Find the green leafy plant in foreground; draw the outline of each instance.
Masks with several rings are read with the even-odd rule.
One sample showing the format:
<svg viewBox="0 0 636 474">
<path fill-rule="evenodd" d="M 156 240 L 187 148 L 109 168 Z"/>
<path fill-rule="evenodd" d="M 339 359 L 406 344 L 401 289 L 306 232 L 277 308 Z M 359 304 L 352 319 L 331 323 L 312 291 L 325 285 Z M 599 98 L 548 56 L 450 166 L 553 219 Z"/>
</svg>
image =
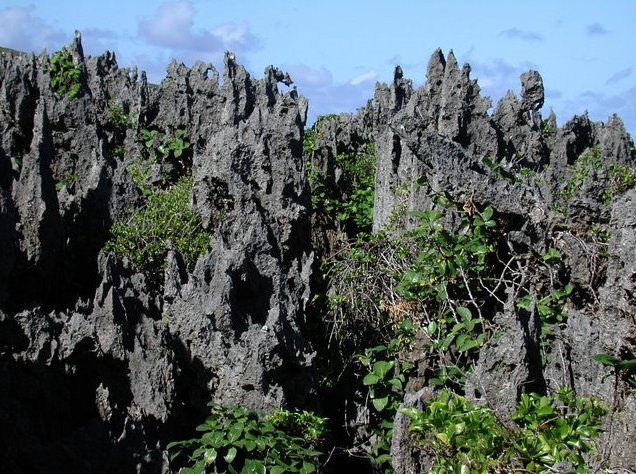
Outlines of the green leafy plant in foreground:
<svg viewBox="0 0 636 474">
<path fill-rule="evenodd" d="M 182 157 L 183 153 L 192 146 L 186 137 L 186 131 L 183 129 L 177 129 L 170 133 L 165 133 L 155 129 L 141 129 L 141 140 L 144 145 L 152 154 L 157 156 L 162 159 L 166 159 L 170 157 L 177 159 Z"/>
<path fill-rule="evenodd" d="M 603 203 L 607 205 L 609 204 L 614 196 L 634 187 L 636 184 L 636 170 L 628 165 L 612 164 L 609 169 L 608 172 L 610 182 L 608 188 L 604 190 L 602 198 Z"/>
<path fill-rule="evenodd" d="M 439 222 L 445 214 L 437 210 L 411 212 L 413 216 L 420 219 L 420 224 L 412 233 L 416 246 L 416 256 L 400 279 L 396 291 L 403 299 L 421 302 L 427 316 L 422 322 L 424 332 L 423 349 L 429 353 L 429 369 L 435 373 L 430 383 L 441 386 L 451 383 L 462 385 L 470 362 L 491 335 L 490 329 L 484 326 L 486 322 L 481 313 L 481 307 L 492 292 L 488 286 L 496 287 L 491 278 L 488 258 L 495 248 L 491 231 L 496 225 L 493 219 L 493 208 L 487 207 L 481 212 L 463 213 L 459 229 L 453 233 Z"/>
<path fill-rule="evenodd" d="M 582 189 L 592 172 L 597 172 L 601 170 L 602 166 L 602 152 L 600 147 L 597 145 L 585 150 L 576 160 L 572 166 L 572 173 L 569 179 L 567 180 L 561 193 L 561 197 L 566 201 L 568 201 L 577 195 Z"/>
<path fill-rule="evenodd" d="M 303 146 L 304 153 L 307 164 L 307 175 L 311 190 L 311 199 L 313 211 L 324 213 L 343 225 L 354 234 L 371 231 L 373 220 L 373 213 L 375 186 L 376 153 L 373 143 L 367 143 L 354 152 L 348 152 L 338 153 L 334 164 L 337 169 L 337 186 L 330 182 L 327 176 L 313 162 L 314 154 L 320 150 L 315 140 L 320 137 L 320 127 L 327 121 L 337 119 L 337 116 L 325 116 L 319 118 L 312 128 L 305 131 Z"/>
<path fill-rule="evenodd" d="M 594 452 L 594 443 L 607 410 L 600 402 L 592 399 L 576 397 L 571 388 L 562 387 L 554 395 L 522 394 L 512 417 L 517 426 L 509 428 L 500 423 L 495 414 L 490 408 L 478 406 L 447 389 L 440 391 L 435 399 L 431 400 L 424 411 L 410 408 L 401 409 L 411 420 L 409 430 L 413 439 L 422 450 L 433 459 L 432 473 L 539 472 L 548 472 L 556 462 L 570 462 L 578 474 L 588 472 L 584 455 Z"/>
<path fill-rule="evenodd" d="M 594 360 L 606 366 L 614 368 L 617 373 L 621 372 L 627 375 L 627 382 L 632 389 L 636 390 L 636 359 L 620 359 L 607 353 L 602 353 L 592 356 Z"/>
<path fill-rule="evenodd" d="M 209 243 L 209 234 L 203 229 L 201 219 L 189 209 L 189 197 L 192 187 L 192 177 L 182 177 L 176 184 L 165 190 L 158 190 L 150 194 L 144 207 L 134 212 L 128 219 L 117 222 L 111 227 L 111 238 L 106 244 L 106 249 L 112 250 L 120 256 L 128 258 L 135 268 L 145 274 L 151 283 L 160 286 L 162 280 L 166 254 L 170 245 L 182 254 L 188 266 L 192 267 L 199 255 L 205 252 Z"/>
<path fill-rule="evenodd" d="M 51 79 L 51 87 L 53 91 L 59 94 L 74 98 L 78 96 L 81 90 L 81 69 L 75 65 L 71 52 L 65 48 L 55 53 L 51 58 L 49 71 Z"/>
<path fill-rule="evenodd" d="M 395 336 L 390 341 L 388 345 L 379 345 L 365 350 L 363 354 L 357 354 L 356 359 L 366 372 L 362 381 L 363 385 L 367 387 L 370 401 L 375 411 L 370 429 L 376 440 L 370 445 L 369 456 L 374 465 L 381 469 L 386 473 L 392 472 L 390 450 L 393 428 L 393 420 L 400 404 L 403 400 L 407 375 L 414 367 L 413 363 L 404 359 L 404 352 L 409 350 L 414 337 L 413 325 L 411 321 L 405 320 L 401 324 Z"/>
<path fill-rule="evenodd" d="M 308 474 L 318 471 L 318 458 L 323 454 L 316 448 L 325 434 L 325 420 L 309 412 L 296 413 L 285 410 L 278 410 L 268 417 L 262 419 L 254 412 L 242 407 L 226 407 L 210 403 L 211 413 L 204 423 L 195 429 L 203 434 L 199 438 L 169 443 L 167 447 L 172 453 L 171 462 L 187 454 L 190 466 L 179 471 L 183 474 L 199 474 L 204 472 L 254 474 L 274 474 L 293 473 Z"/>
</svg>

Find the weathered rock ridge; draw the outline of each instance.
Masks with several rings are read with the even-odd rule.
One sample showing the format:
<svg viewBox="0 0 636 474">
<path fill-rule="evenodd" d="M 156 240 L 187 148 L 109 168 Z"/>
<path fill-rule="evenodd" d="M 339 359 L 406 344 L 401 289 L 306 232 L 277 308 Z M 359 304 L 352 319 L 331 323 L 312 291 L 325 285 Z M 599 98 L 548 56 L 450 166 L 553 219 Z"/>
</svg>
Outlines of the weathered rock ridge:
<svg viewBox="0 0 636 474">
<path fill-rule="evenodd" d="M 434 207 L 433 196 L 440 196 L 469 210 L 493 207 L 503 238 L 499 245 L 512 258 L 540 256 L 553 247 L 563 256 L 563 264 L 555 278 L 574 287 L 572 297 L 564 309 L 566 321 L 544 349 L 548 359 L 542 361 L 538 311 L 522 312 L 515 304 L 518 294 L 507 292 L 499 313 L 492 316 L 501 336 L 485 345 L 467 381 L 466 392 L 471 399 L 494 408 L 501 420 L 508 420 L 522 390 L 544 393 L 563 385 L 573 387 L 579 396 L 596 397 L 606 402 L 611 410 L 600 445 L 604 447 L 601 465 L 635 469 L 636 463 L 633 447 L 635 418 L 633 389 L 612 375 L 610 370 L 592 359 L 595 354 L 610 353 L 626 360 L 636 357 L 636 288 L 634 200 L 636 193 L 632 183 L 625 189 L 616 186 L 615 169 L 634 169 L 634 146 L 619 117 L 611 116 L 607 123 L 593 123 L 584 115 L 575 117 L 558 129 L 553 115 L 544 120 L 539 110 L 544 102 L 543 81 L 535 70 L 521 75 L 521 98 L 510 92 L 489 113 L 490 100 L 480 96 L 478 82 L 470 78 L 470 66 L 459 67 L 452 52 L 445 58 L 438 49 L 430 59 L 425 86 L 415 90 L 397 67 L 392 85 L 377 85 L 374 99 L 354 116 L 343 116 L 321 129 L 331 140 L 326 143 L 333 156 L 364 136 L 375 142 L 377 161 L 373 230 L 383 230 L 401 209 L 427 210 Z M 398 415 L 392 449 L 394 471 L 406 473 L 425 472 L 432 462 L 410 444 L 403 415 Z M 534 290 L 550 283 L 549 277 L 527 274 Z M 421 401 L 410 392 L 405 403 L 410 406 L 424 403 L 430 392 L 423 388 Z M 404 214 L 404 227 L 415 226 L 414 219 Z M 606 241 L 599 237 L 601 230 L 605 231 Z"/>
<path fill-rule="evenodd" d="M 205 416 L 209 400 L 267 411 L 279 406 L 318 408 L 315 353 L 307 323 L 316 255 L 326 255 L 347 233 L 312 219 L 310 193 L 302 150 L 308 102 L 293 89 L 281 93 L 278 83 L 289 84 L 289 76 L 270 66 L 257 81 L 227 53 L 222 74 L 200 61 L 190 68 L 172 62 L 160 86 L 149 85 L 143 73 L 118 67 L 113 53 L 84 58 L 79 36 L 69 48 L 83 78 L 78 98 L 53 93 L 48 56 L 0 54 L 0 377 L 0 440 L 6 447 L 0 458 L 6 472 L 170 472 L 165 443 L 185 437 Z M 483 347 L 465 386 L 469 399 L 490 405 L 502 420 L 508 420 L 521 391 L 544 391 L 568 384 L 579 396 L 596 396 L 612 407 L 601 442 L 604 467 L 635 469 L 636 401 L 624 378 L 591 359 L 594 354 L 609 353 L 627 359 L 636 358 L 636 189 L 621 185 L 615 166 L 634 167 L 633 143 L 616 115 L 604 123 L 593 123 L 583 114 L 558 127 L 554 116 L 541 117 L 544 96 L 542 78 L 535 70 L 521 75 L 521 97 L 510 92 L 491 110 L 490 100 L 482 96 L 467 64 L 460 68 L 452 52 L 446 58 L 438 49 L 429 60 L 426 85 L 416 90 L 397 67 L 392 85 L 378 84 L 374 98 L 356 114 L 326 119 L 317 143 L 316 164 L 333 188 L 338 186 L 337 155 L 374 142 L 377 159 L 373 229 L 385 229 L 399 209 L 431 209 L 434 195 L 479 209 L 492 205 L 508 257 L 534 258 L 554 247 L 564 258 L 557 272 L 527 273 L 527 286 L 540 291 L 546 277 L 574 286 L 565 311 L 567 316 L 547 347 L 548 363 L 541 359 L 538 312 L 519 310 L 510 291 L 492 318 L 502 333 Z M 163 281 L 159 290 L 127 261 L 104 247 L 113 225 L 144 205 L 144 194 L 130 172 L 145 152 L 140 133 L 150 129 L 181 130 L 191 145 L 179 163 L 159 162 L 150 167 L 150 178 L 160 185 L 165 176 L 188 174 L 194 179 L 189 205 L 210 235 L 209 249 L 190 267 L 176 248 L 168 247 Z M 398 414 L 392 447 L 394 472 L 423 472 L 432 462 L 409 443 L 406 419 Z M 404 403 L 423 407 L 433 389 L 413 383 Z M 416 225 L 405 214 L 397 233 Z M 126 116 L 126 125 L 116 124 L 114 110 Z"/>
<path fill-rule="evenodd" d="M 48 56 L 0 56 L 0 122 L 3 131 L 0 146 L 0 267 L 1 437 L 3 445 L 2 463 L 7 472 L 155 472 L 167 469 L 165 443 L 185 434 L 204 418 L 209 400 L 266 410 L 281 406 L 306 406 L 314 388 L 310 370 L 313 351 L 301 333 L 312 258 L 309 234 L 309 194 L 302 155 L 302 137 L 308 104 L 292 90 L 281 94 L 277 84 L 283 75 L 270 67 L 262 80 L 254 80 L 227 54 L 222 77 L 211 65 L 199 63 L 188 69 L 173 62 L 159 87 L 149 86 L 143 73 L 118 68 L 112 53 L 85 59 L 78 37 L 70 48 L 75 62 L 83 70 L 80 97 L 74 98 L 51 92 Z M 140 129 L 182 129 L 192 146 L 187 162 L 194 181 L 191 206 L 212 236 L 209 250 L 189 272 L 179 252 L 169 251 L 163 294 L 152 294 L 143 276 L 103 249 L 111 225 L 141 204 L 141 194 L 127 170 L 143 152 L 137 136 Z M 113 124 L 113 108 L 131 118 L 124 131 Z"/>
</svg>

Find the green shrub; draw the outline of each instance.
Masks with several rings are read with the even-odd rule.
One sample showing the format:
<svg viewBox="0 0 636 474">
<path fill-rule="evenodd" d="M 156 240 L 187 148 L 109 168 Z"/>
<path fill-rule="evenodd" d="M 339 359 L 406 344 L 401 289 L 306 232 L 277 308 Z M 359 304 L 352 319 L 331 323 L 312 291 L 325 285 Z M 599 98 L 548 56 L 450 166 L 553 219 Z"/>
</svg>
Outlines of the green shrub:
<svg viewBox="0 0 636 474">
<path fill-rule="evenodd" d="M 450 382 L 462 385 L 469 363 L 490 336 L 488 328 L 484 327 L 485 320 L 481 313 L 483 302 L 493 294 L 489 287 L 496 287 L 487 258 L 494 250 L 492 230 L 495 226 L 492 208 L 488 207 L 481 212 L 473 208 L 462 214 L 459 229 L 450 232 L 439 220 L 446 214 L 436 210 L 411 212 L 422 222 L 412 233 L 415 243 L 414 257 L 401 277 L 396 292 L 407 300 L 418 301 L 427 317 L 422 321 L 425 337 L 423 344 L 430 357 L 429 366 L 435 375 L 429 382 L 435 385 L 445 385 Z"/>
<path fill-rule="evenodd" d="M 51 86 L 54 92 L 62 95 L 66 95 L 72 98 L 77 97 L 81 90 L 81 69 L 74 64 L 72 54 L 68 49 L 65 48 L 55 53 L 51 56 L 50 68 Z"/>
<path fill-rule="evenodd" d="M 114 102 L 111 102 L 108 108 L 110 123 L 116 132 L 122 133 L 128 128 L 132 126 L 132 119 L 130 114 L 125 113 L 123 108 L 119 106 Z"/>
<path fill-rule="evenodd" d="M 320 126 L 327 120 L 332 119 L 336 116 L 326 116 L 318 119 L 312 128 L 305 131 L 303 146 L 307 167 L 307 175 L 311 190 L 311 201 L 314 212 L 324 213 L 343 225 L 349 231 L 354 235 L 361 232 L 366 233 L 370 232 L 372 227 L 375 184 L 376 155 L 373 143 L 368 143 L 355 152 L 341 153 L 336 156 L 335 165 L 337 169 L 338 178 L 337 189 L 328 182 L 328 177 L 313 164 L 314 154 L 319 150 L 315 140 L 320 136 Z"/>
<path fill-rule="evenodd" d="M 414 368 L 414 364 L 404 358 L 404 353 L 410 349 L 414 338 L 413 323 L 405 319 L 401 324 L 394 337 L 389 341 L 388 345 L 379 345 L 365 350 L 363 354 L 357 354 L 355 357 L 366 373 L 361 381 L 368 390 L 369 398 L 374 409 L 369 427 L 373 440 L 368 449 L 368 455 L 371 461 L 376 468 L 388 474 L 392 472 L 390 450 L 393 433 L 393 422 L 396 412 L 403 400 L 405 391 L 406 377 Z"/>
<path fill-rule="evenodd" d="M 602 158 L 600 146 L 595 146 L 588 149 L 579 156 L 572 166 L 572 174 L 566 183 L 561 193 L 562 198 L 568 201 L 579 193 L 587 180 L 592 171 L 599 171 L 602 167 Z"/>
<path fill-rule="evenodd" d="M 158 190 L 150 194 L 144 207 L 136 211 L 126 220 L 116 222 L 111 229 L 111 238 L 106 244 L 106 248 L 113 251 L 120 256 L 129 259 L 134 268 L 145 274 L 152 284 L 161 286 L 167 251 L 170 244 L 183 255 L 187 265 L 191 268 L 199 256 L 207 250 L 209 243 L 209 235 L 202 227 L 201 219 L 189 209 L 189 197 L 193 183 L 191 177 L 182 177 L 176 184 L 165 190 Z"/>
<path fill-rule="evenodd" d="M 186 453 L 190 467 L 181 469 L 182 474 L 198 474 L 204 472 L 227 473 L 264 473 L 273 474 L 294 473 L 309 474 L 317 471 L 319 465 L 318 458 L 323 454 L 315 448 L 325 433 L 325 420 L 308 412 L 296 413 L 280 410 L 261 420 L 256 413 L 241 407 L 226 407 L 211 403 L 211 413 L 204 423 L 195 429 L 203 434 L 199 438 L 169 443 L 167 447 L 172 453 L 171 462 Z"/>
<path fill-rule="evenodd" d="M 608 188 L 604 190 L 602 199 L 604 204 L 608 205 L 614 196 L 622 193 L 632 188 L 636 185 L 636 172 L 633 167 L 626 165 L 612 164 L 610 167 L 608 172 L 610 181 Z"/>
<path fill-rule="evenodd" d="M 336 159 L 336 166 L 342 170 L 342 176 L 340 184 L 345 197 L 337 210 L 337 219 L 342 222 L 355 224 L 357 231 L 370 232 L 373 224 L 373 211 L 375 191 L 375 179 L 376 157 L 374 145 L 370 143 L 366 145 L 362 153 L 339 154 Z"/>
<path fill-rule="evenodd" d="M 429 403 L 424 411 L 408 408 L 401 410 L 412 419 L 408 430 L 417 444 L 433 460 L 432 473 L 532 472 L 548 472 L 556 462 L 571 462 L 577 474 L 589 472 L 583 454 L 594 452 L 594 443 L 607 410 L 598 400 L 576 397 L 572 389 L 562 386 L 555 395 L 522 394 L 512 417 L 517 426 L 510 429 L 501 424 L 491 409 L 475 405 L 466 399 L 448 390 L 443 390 Z"/>
</svg>

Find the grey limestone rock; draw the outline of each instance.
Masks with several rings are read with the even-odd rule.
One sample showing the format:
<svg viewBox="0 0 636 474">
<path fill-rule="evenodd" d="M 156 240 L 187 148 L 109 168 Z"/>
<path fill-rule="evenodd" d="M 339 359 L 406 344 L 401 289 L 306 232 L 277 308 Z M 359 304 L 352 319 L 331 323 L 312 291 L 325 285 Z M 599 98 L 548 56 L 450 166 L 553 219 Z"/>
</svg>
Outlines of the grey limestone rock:
<svg viewBox="0 0 636 474">
<path fill-rule="evenodd" d="M 221 86 L 213 66 L 200 62 L 189 68 L 172 62 L 160 86 L 148 86 L 144 73 L 119 68 L 112 53 L 85 58 L 78 35 L 68 48 L 82 73 L 81 93 L 74 99 L 51 91 L 47 55 L 0 56 L 0 125 L 4 131 L 0 145 L 0 372 L 7 383 L 0 391 L 0 441 L 21 447 L 0 455 L 4 467 L 13 472 L 33 471 L 165 472 L 168 468 L 165 444 L 188 434 L 206 415 L 208 401 L 242 404 L 262 412 L 281 406 L 313 407 L 312 349 L 302 333 L 313 261 L 310 236 L 309 191 L 305 175 L 302 141 L 308 103 L 293 90 L 281 94 L 277 85 L 292 80 L 277 68 L 267 68 L 264 79 L 255 80 L 227 53 Z M 210 248 L 191 269 L 176 250 L 167 248 L 165 276 L 160 293 L 150 287 L 146 278 L 115 254 L 102 250 L 111 225 L 142 206 L 144 200 L 129 171 L 147 151 L 139 138 L 142 129 L 182 130 L 191 146 L 176 169 L 163 162 L 152 169 L 156 177 L 191 174 L 195 185 L 190 203 L 211 235 Z"/>
<path fill-rule="evenodd" d="M 632 338 L 636 327 L 634 291 L 633 188 L 613 196 L 609 169 L 616 164 L 634 169 L 631 154 L 633 143 L 619 118 L 611 116 L 607 123 L 592 123 L 586 115 L 576 116 L 559 128 L 553 114 L 544 122 L 539 112 L 544 100 L 543 80 L 535 70 L 521 75 L 521 100 L 510 91 L 489 116 L 487 99 L 480 97 L 477 83 L 469 79 L 469 67 L 460 71 L 452 53 L 446 60 L 438 49 L 430 59 L 426 85 L 412 92 L 404 106 L 389 106 L 397 85 L 376 87 L 376 110 L 362 109 L 360 115 L 375 117 L 373 137 L 378 155 L 373 230 L 385 229 L 396 209 L 405 202 L 408 209 L 426 210 L 433 207 L 432 194 L 439 194 L 459 206 L 467 201 L 479 208 L 492 205 L 501 233 L 500 252 L 516 254 L 519 261 L 542 255 L 552 246 L 561 253 L 563 261 L 558 268 L 533 270 L 527 275 L 530 293 L 540 293 L 551 277 L 572 285 L 573 293 L 564 309 L 564 324 L 553 326 L 547 340 L 536 307 L 521 311 L 515 303 L 520 294 L 506 293 L 500 311 L 490 316 L 501 336 L 483 346 L 465 387 L 467 396 L 494 409 L 500 419 L 512 424 L 510 416 L 522 391 L 545 393 L 563 385 L 572 386 L 580 396 L 595 396 L 612 408 L 598 446 L 604 463 L 621 469 L 635 467 L 628 440 L 633 424 L 633 393 L 625 388 L 625 378 L 612 376 L 610 370 L 592 359 L 595 354 L 608 353 L 629 359 L 636 353 Z M 418 459 L 417 449 L 405 455 L 401 447 L 393 467 L 414 470 L 412 459 Z M 608 243 L 600 242 L 594 233 L 605 228 L 611 237 Z M 405 427 L 397 422 L 393 439 L 403 440 Z M 404 228 L 412 227 L 416 222 L 406 218 Z"/>
</svg>

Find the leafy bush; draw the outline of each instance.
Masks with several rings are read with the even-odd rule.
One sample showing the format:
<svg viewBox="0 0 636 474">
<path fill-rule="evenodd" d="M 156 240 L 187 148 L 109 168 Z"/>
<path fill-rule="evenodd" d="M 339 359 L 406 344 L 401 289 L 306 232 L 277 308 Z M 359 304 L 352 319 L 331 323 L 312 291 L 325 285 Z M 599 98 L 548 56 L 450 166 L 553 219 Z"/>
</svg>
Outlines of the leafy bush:
<svg viewBox="0 0 636 474">
<path fill-rule="evenodd" d="M 425 316 L 421 321 L 426 336 L 423 345 L 430 355 L 429 366 L 435 373 L 430 382 L 435 385 L 445 385 L 449 382 L 463 384 L 468 362 L 485 343 L 490 331 L 483 325 L 487 322 L 481 313 L 482 304 L 493 292 L 489 286 L 496 287 L 497 283 L 492 277 L 487 258 L 494 250 L 491 231 L 495 226 L 492 208 L 488 207 L 481 212 L 471 207 L 470 211 L 462 214 L 459 229 L 450 231 L 440 223 L 443 213 L 436 210 L 412 212 L 413 216 L 420 218 L 421 223 L 412 233 L 415 243 L 415 256 L 402 275 L 396 290 L 403 298 L 419 302 Z"/>
<path fill-rule="evenodd" d="M 111 102 L 108 108 L 110 123 L 114 129 L 117 133 L 122 133 L 128 128 L 132 125 L 132 119 L 130 114 L 125 113 L 124 109 L 116 104 L 115 102 Z"/>
<path fill-rule="evenodd" d="M 608 172 L 610 181 L 609 187 L 604 191 L 602 199 L 605 205 L 610 203 L 614 195 L 622 193 L 632 188 L 636 185 L 636 171 L 631 167 L 627 165 L 611 164 Z"/>
<path fill-rule="evenodd" d="M 600 170 L 602 166 L 601 150 L 599 146 L 595 146 L 589 149 L 588 149 L 579 156 L 573 166 L 572 175 L 565 184 L 564 188 L 561 193 L 561 196 L 567 201 L 576 195 L 582 188 L 589 176 L 590 172 Z"/>
<path fill-rule="evenodd" d="M 81 90 L 81 69 L 74 64 L 72 54 L 67 48 L 55 52 L 51 58 L 50 67 L 51 86 L 54 92 L 62 95 L 66 95 L 72 98 L 77 97 Z"/>
<path fill-rule="evenodd" d="M 375 177 L 376 157 L 374 145 L 370 143 L 366 145 L 362 153 L 339 154 L 336 159 L 336 166 L 342 170 L 340 185 L 343 190 L 344 198 L 337 211 L 337 220 L 346 223 L 353 223 L 358 231 L 370 232 L 373 222 L 373 211 L 375 191 Z"/>
<path fill-rule="evenodd" d="M 379 345 L 365 350 L 363 354 L 357 354 L 356 359 L 366 372 L 361 383 L 368 388 L 369 398 L 375 411 L 372 421 L 369 426 L 373 439 L 368 451 L 370 459 L 375 466 L 387 474 L 392 472 L 391 465 L 390 447 L 393 433 L 393 421 L 398 408 L 404 398 L 406 377 L 415 365 L 404 358 L 404 353 L 410 349 L 414 338 L 412 322 L 405 320 L 400 326 L 395 337 L 391 339 L 388 345 Z"/>
<path fill-rule="evenodd" d="M 200 438 L 168 443 L 167 448 L 172 451 L 171 462 L 186 453 L 191 467 L 180 469 L 182 474 L 198 474 L 203 472 L 228 473 L 264 473 L 273 474 L 294 473 L 309 474 L 317 471 L 319 465 L 318 459 L 322 453 L 315 448 L 325 433 L 325 420 L 308 412 L 295 413 L 284 410 L 278 410 L 261 421 L 256 413 L 241 407 L 226 407 L 211 403 L 211 413 L 204 423 L 196 428 L 202 434 Z"/>
<path fill-rule="evenodd" d="M 577 474 L 589 472 L 583 455 L 594 451 L 593 441 L 599 436 L 599 428 L 608 410 L 597 400 L 576 397 L 572 389 L 562 386 L 554 396 L 523 393 L 511 417 L 518 426 L 510 429 L 501 424 L 491 409 L 475 405 L 466 399 L 448 390 L 443 390 L 429 403 L 424 411 L 408 408 L 401 410 L 412 419 L 409 429 L 415 442 L 433 459 L 432 473 L 515 472 L 547 472 L 558 462 L 571 462 Z"/>
<path fill-rule="evenodd" d="M 188 266 L 192 267 L 199 255 L 205 252 L 209 243 L 209 235 L 202 227 L 201 219 L 189 209 L 189 197 L 193 183 L 191 177 L 183 177 L 176 184 L 164 191 L 159 190 L 149 195 L 144 207 L 134 212 L 127 220 L 116 222 L 111 229 L 111 238 L 106 244 L 106 248 L 115 251 L 119 256 L 128 258 L 134 267 L 146 275 L 151 284 L 161 286 L 167 251 L 170 244 L 183 255 Z"/>
<path fill-rule="evenodd" d="M 150 165 L 158 164 L 161 171 L 161 178 L 163 182 L 173 182 L 181 176 L 192 173 L 190 172 L 192 161 L 191 145 L 186 136 L 186 131 L 183 129 L 170 127 L 166 130 L 152 129 L 142 129 L 140 132 L 140 139 L 145 148 L 144 152 L 145 158 L 137 166 L 142 169 Z"/>
<path fill-rule="evenodd" d="M 311 201 L 314 212 L 324 213 L 343 225 L 354 235 L 360 232 L 370 232 L 372 227 L 375 183 L 376 154 L 373 143 L 367 143 L 355 152 L 339 153 L 336 157 L 335 163 L 337 179 L 337 188 L 330 183 L 326 175 L 315 166 L 312 161 L 314 154 L 319 150 L 315 140 L 320 136 L 320 127 L 325 121 L 334 117 L 326 116 L 320 118 L 313 127 L 305 132 L 304 143 L 304 151 L 307 164 L 307 175 L 311 190 Z"/>
</svg>

